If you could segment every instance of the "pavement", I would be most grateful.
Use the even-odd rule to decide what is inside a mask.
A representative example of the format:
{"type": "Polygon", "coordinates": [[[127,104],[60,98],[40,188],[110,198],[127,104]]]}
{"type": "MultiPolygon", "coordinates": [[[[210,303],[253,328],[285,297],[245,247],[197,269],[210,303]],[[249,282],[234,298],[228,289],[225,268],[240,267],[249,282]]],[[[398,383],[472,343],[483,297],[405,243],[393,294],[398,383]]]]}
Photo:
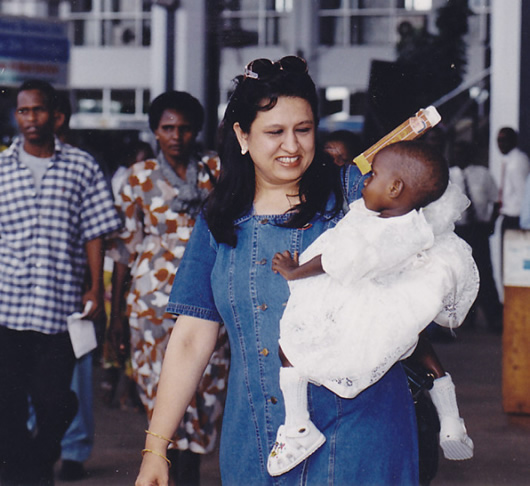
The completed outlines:
{"type": "MultiPolygon", "coordinates": [[[[474,328],[459,328],[454,339],[435,340],[433,344],[446,369],[451,373],[455,384],[461,416],[465,419],[468,432],[475,444],[475,454],[473,459],[465,461],[449,461],[443,458],[441,450],[437,475],[432,482],[432,486],[455,486],[459,485],[478,486],[521,486],[530,485],[530,415],[513,415],[505,413],[502,408],[502,336],[489,331],[479,321],[474,328]]],[[[96,430],[95,445],[91,458],[86,462],[87,478],[74,482],[57,481],[56,486],[133,486],[139,468],[146,427],[145,415],[131,409],[122,410],[118,406],[110,407],[103,403],[100,384],[101,370],[95,370],[95,414],[96,430]]],[[[201,465],[201,486],[217,486],[221,484],[216,452],[203,458],[201,465]]],[[[250,478],[248,484],[253,485],[250,478]]]]}

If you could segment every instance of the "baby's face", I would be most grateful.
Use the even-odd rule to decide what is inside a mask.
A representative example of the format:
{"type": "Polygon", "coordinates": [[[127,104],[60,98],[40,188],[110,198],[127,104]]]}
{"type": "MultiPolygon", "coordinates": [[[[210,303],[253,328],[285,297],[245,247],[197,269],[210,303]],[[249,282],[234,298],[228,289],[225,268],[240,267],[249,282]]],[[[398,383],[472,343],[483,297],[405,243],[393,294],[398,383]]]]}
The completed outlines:
{"type": "Polygon", "coordinates": [[[394,180],[394,171],[392,167],[395,155],[391,152],[384,152],[376,155],[372,164],[372,170],[371,174],[365,181],[362,191],[362,195],[367,209],[378,212],[381,212],[390,207],[392,201],[389,197],[389,192],[394,180]]]}

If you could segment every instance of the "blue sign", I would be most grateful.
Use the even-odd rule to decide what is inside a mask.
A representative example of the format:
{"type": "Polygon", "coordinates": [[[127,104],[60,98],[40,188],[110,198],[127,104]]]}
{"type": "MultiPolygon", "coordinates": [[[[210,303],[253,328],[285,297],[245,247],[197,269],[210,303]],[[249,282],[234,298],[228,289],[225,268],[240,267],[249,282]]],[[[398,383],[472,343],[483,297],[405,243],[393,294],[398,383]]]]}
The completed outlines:
{"type": "Polygon", "coordinates": [[[67,85],[67,69],[70,52],[70,46],[67,34],[66,24],[62,21],[45,19],[2,16],[0,20],[0,84],[15,84],[29,78],[37,78],[44,79],[52,83],[67,85]]]}
{"type": "Polygon", "coordinates": [[[69,43],[67,38],[40,37],[19,35],[0,32],[0,57],[22,60],[47,61],[65,63],[69,61],[69,43]]]}

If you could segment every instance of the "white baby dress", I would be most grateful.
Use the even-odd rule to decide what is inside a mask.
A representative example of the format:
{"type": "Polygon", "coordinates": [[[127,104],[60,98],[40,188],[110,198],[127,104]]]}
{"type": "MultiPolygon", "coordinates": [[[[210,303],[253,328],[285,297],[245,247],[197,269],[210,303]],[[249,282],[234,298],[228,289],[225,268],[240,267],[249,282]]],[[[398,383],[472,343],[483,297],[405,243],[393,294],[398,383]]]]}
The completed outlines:
{"type": "Polygon", "coordinates": [[[284,353],[296,369],[315,383],[324,385],[342,397],[351,398],[381,378],[395,362],[411,354],[417,343],[419,333],[433,321],[445,327],[457,327],[462,323],[476,297],[479,283],[478,272],[469,246],[453,232],[455,222],[469,203],[457,186],[450,185],[442,197],[422,210],[391,218],[380,218],[377,213],[367,209],[362,198],[351,204],[349,212],[337,225],[320,236],[300,257],[301,264],[320,254],[326,274],[289,282],[291,294],[280,323],[280,344],[284,353]]]}

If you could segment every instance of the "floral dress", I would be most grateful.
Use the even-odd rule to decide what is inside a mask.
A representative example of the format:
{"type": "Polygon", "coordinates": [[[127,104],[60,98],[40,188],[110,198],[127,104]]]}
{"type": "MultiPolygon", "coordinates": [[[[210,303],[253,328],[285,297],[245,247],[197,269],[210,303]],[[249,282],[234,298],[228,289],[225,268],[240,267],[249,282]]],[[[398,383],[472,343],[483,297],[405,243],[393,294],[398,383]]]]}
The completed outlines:
{"type": "MultiPolygon", "coordinates": [[[[132,374],[138,385],[140,397],[150,418],[152,414],[165,351],[175,320],[174,316],[165,311],[173,280],[188,241],[202,202],[212,187],[212,180],[219,173],[220,163],[216,154],[208,153],[202,156],[192,157],[187,169],[186,182],[179,178],[161,154],[158,158],[137,163],[132,166],[116,200],[117,206],[124,218],[124,227],[109,253],[114,260],[129,265],[131,270],[131,286],[127,296],[127,315],[130,323],[132,374]]],[[[222,413],[229,362],[228,340],[222,325],[218,342],[195,396],[187,410],[174,438],[179,449],[189,449],[197,453],[208,453],[214,448],[222,413]]]]}

